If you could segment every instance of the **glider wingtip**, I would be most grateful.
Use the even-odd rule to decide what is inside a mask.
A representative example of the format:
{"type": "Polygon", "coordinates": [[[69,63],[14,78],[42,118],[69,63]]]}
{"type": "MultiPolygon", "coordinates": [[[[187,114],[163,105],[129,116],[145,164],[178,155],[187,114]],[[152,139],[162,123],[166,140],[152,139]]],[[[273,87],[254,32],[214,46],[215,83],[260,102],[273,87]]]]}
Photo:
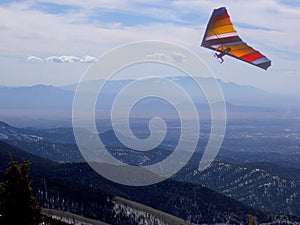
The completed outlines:
{"type": "Polygon", "coordinates": [[[265,69],[267,72],[268,69],[271,65],[271,61],[268,62],[263,65],[262,66],[261,68],[265,69]]]}

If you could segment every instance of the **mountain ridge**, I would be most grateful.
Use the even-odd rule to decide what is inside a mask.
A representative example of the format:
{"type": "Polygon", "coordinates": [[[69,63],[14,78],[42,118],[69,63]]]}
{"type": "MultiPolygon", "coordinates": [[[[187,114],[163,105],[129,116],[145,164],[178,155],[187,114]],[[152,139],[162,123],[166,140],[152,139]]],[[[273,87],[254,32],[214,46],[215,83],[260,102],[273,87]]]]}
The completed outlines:
{"type": "MultiPolygon", "coordinates": [[[[180,217],[185,220],[198,223],[201,222],[215,223],[227,221],[246,221],[246,214],[250,213],[264,221],[268,221],[269,217],[258,211],[245,206],[241,203],[217,193],[207,188],[186,183],[182,183],[170,180],[165,182],[145,187],[129,187],[115,184],[102,178],[88,167],[85,163],[73,164],[55,164],[50,171],[47,167],[48,164],[44,162],[44,169],[40,167],[37,161],[40,161],[39,157],[31,156],[32,164],[32,171],[31,176],[33,176],[34,182],[39,188],[39,192],[42,193],[46,185],[42,183],[47,182],[48,196],[52,192],[50,187],[60,184],[60,186],[66,183],[67,187],[70,183],[75,182],[86,187],[92,187],[96,190],[103,190],[103,193],[109,193],[114,195],[118,194],[122,197],[130,200],[135,201],[180,217]],[[185,198],[183,202],[178,198],[185,198]],[[52,182],[57,180],[56,184],[52,182]]],[[[23,152],[7,144],[2,144],[0,141],[1,157],[6,156],[6,160],[1,160],[1,167],[3,168],[9,160],[8,153],[19,154],[23,152]]],[[[64,202],[66,203],[73,200],[68,198],[64,202]]],[[[24,157],[16,156],[17,160],[24,157]]],[[[63,195],[59,199],[64,200],[63,195]]],[[[73,183],[73,188],[76,189],[73,183]]],[[[103,201],[106,201],[104,197],[103,201]]]]}
{"type": "MultiPolygon", "coordinates": [[[[57,123],[63,123],[71,127],[73,97],[76,84],[69,86],[62,86],[58,87],[49,85],[36,85],[28,87],[0,87],[0,117],[5,120],[17,126],[23,126],[35,123],[45,127],[50,126],[56,126],[57,123]]],[[[300,114],[300,108],[298,98],[294,97],[279,95],[275,95],[253,87],[249,86],[238,85],[234,83],[226,83],[219,80],[221,88],[224,94],[228,118],[232,119],[245,118],[266,118],[270,117],[277,118],[299,118],[300,114]]],[[[108,83],[103,89],[95,107],[97,119],[102,118],[110,118],[112,104],[118,92],[132,80],[113,81],[108,83]]],[[[159,114],[173,118],[177,116],[171,105],[156,98],[149,101],[144,99],[134,106],[133,116],[137,117],[146,116],[150,116],[154,114],[159,114]]],[[[191,79],[178,77],[174,82],[183,87],[191,97],[202,119],[203,118],[209,118],[210,114],[209,107],[204,94],[191,79]]],[[[97,85],[98,81],[90,81],[85,85],[92,90],[97,85]]],[[[207,78],[202,78],[203,85],[210,85],[213,81],[207,78]]],[[[179,104],[184,108],[186,101],[179,104]]],[[[134,95],[138,95],[139,91],[138,89],[134,95]]],[[[125,101],[123,106],[127,106],[125,101]]]]}

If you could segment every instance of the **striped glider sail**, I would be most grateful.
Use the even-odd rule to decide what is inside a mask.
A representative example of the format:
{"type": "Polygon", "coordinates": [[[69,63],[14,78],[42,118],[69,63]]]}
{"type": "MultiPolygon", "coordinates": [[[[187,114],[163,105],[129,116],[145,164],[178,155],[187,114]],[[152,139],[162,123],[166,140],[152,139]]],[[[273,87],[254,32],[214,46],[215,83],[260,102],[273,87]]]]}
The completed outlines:
{"type": "Polygon", "coordinates": [[[220,52],[214,56],[219,58],[223,61],[222,56],[228,55],[251,64],[259,67],[266,70],[271,66],[271,61],[265,56],[258,51],[249,46],[239,37],[230,20],[230,16],[229,16],[225,7],[220,7],[222,8],[215,9],[212,14],[206,29],[205,34],[202,41],[201,46],[220,52]]]}

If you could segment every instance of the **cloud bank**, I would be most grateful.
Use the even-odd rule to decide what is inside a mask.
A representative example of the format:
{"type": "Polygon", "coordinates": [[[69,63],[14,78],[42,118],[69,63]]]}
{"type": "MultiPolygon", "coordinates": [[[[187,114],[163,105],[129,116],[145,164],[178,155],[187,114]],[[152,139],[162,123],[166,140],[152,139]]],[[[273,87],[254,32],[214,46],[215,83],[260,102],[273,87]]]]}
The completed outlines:
{"type": "MultiPolygon", "coordinates": [[[[54,63],[72,63],[76,62],[87,63],[93,63],[97,62],[97,58],[90,56],[87,55],[81,58],[76,56],[68,55],[64,55],[60,56],[50,56],[45,58],[45,61],[54,63]]],[[[40,63],[44,62],[44,60],[42,58],[35,56],[31,56],[27,57],[27,59],[28,62],[36,62],[40,63]]]]}
{"type": "Polygon", "coordinates": [[[68,56],[64,55],[62,56],[51,56],[46,58],[46,61],[58,63],[68,63],[79,62],[80,60],[80,58],[75,56],[68,56]]]}

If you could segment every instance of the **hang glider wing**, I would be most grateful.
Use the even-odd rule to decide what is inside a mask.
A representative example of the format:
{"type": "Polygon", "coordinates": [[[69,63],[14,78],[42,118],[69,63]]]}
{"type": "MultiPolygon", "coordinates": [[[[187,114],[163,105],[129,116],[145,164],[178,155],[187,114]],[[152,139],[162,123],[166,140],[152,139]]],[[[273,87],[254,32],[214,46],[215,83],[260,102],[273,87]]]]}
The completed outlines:
{"type": "Polygon", "coordinates": [[[265,56],[258,51],[249,46],[239,37],[230,20],[230,18],[225,7],[222,7],[214,10],[207,26],[205,34],[202,41],[201,46],[220,52],[216,56],[222,60],[221,62],[223,62],[222,56],[227,55],[231,56],[238,59],[267,70],[271,65],[271,61],[265,56]]]}

